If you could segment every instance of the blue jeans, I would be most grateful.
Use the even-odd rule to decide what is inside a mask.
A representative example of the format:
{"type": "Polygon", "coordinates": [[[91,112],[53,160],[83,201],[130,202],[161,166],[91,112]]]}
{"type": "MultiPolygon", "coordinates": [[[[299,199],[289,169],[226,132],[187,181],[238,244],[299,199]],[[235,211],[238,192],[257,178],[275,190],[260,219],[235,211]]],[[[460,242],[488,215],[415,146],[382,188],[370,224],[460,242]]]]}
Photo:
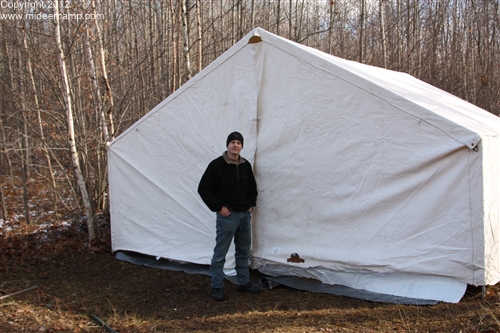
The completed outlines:
{"type": "Polygon", "coordinates": [[[241,212],[231,211],[229,216],[224,217],[217,213],[216,222],[216,244],[211,262],[210,270],[211,276],[211,286],[214,288],[224,288],[224,275],[223,271],[226,255],[233,239],[235,244],[235,261],[236,265],[237,281],[239,285],[244,285],[250,281],[249,266],[249,257],[251,245],[251,213],[248,211],[241,212]]]}

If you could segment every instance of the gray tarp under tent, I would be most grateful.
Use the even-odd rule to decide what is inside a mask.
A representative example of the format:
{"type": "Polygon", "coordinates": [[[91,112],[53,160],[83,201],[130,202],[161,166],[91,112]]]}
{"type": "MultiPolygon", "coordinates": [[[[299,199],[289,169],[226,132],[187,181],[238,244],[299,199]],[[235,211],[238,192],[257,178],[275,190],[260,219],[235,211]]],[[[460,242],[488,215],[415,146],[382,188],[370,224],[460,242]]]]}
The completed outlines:
{"type": "MultiPolygon", "coordinates": [[[[272,277],[261,275],[257,277],[253,273],[251,277],[253,285],[259,285],[264,289],[270,290],[281,285],[295,289],[317,293],[323,293],[376,302],[390,303],[412,305],[433,305],[438,303],[438,301],[396,296],[371,292],[364,290],[356,289],[340,285],[332,285],[324,284],[317,280],[309,279],[293,276],[280,276],[272,277]]],[[[117,259],[138,265],[159,269],[184,272],[191,274],[196,274],[210,276],[209,265],[204,265],[188,263],[181,263],[162,258],[156,258],[134,252],[119,251],[115,254],[117,259]]],[[[226,279],[233,284],[237,284],[236,275],[226,275],[226,279]]]]}

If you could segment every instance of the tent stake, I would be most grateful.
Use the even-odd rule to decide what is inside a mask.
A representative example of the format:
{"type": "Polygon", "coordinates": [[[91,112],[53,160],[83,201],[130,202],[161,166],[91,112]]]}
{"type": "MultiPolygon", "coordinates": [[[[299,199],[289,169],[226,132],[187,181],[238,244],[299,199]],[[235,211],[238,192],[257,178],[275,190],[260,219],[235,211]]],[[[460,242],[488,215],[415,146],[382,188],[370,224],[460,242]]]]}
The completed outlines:
{"type": "Polygon", "coordinates": [[[98,317],[94,314],[92,314],[89,316],[101,326],[105,328],[108,332],[112,333],[116,333],[116,331],[115,331],[111,328],[98,317]]]}

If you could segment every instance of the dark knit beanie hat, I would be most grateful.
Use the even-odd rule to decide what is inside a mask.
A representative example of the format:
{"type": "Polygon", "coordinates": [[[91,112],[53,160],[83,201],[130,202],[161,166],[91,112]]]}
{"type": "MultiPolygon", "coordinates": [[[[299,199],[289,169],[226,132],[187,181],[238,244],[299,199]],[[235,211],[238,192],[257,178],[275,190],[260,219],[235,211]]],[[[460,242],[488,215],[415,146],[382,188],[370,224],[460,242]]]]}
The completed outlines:
{"type": "Polygon", "coordinates": [[[233,132],[231,133],[230,133],[227,139],[226,143],[226,147],[228,146],[231,141],[236,140],[240,141],[243,147],[244,140],[242,135],[238,132],[233,132]]]}

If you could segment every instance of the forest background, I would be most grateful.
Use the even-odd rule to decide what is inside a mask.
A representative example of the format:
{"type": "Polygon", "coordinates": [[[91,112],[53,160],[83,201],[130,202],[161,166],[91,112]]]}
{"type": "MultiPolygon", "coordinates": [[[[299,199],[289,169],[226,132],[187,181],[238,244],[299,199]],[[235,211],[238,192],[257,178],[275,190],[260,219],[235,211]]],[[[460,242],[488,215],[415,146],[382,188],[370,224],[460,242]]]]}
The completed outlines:
{"type": "Polygon", "coordinates": [[[498,0],[340,0],[330,1],[298,0],[72,0],[1,0],[0,7],[0,173],[1,219],[26,224],[50,223],[73,216],[85,219],[90,243],[98,237],[97,214],[107,210],[107,166],[106,145],[233,45],[254,27],[260,27],[283,37],[342,58],[407,73],[498,115],[500,111],[500,16],[498,0]]]}

